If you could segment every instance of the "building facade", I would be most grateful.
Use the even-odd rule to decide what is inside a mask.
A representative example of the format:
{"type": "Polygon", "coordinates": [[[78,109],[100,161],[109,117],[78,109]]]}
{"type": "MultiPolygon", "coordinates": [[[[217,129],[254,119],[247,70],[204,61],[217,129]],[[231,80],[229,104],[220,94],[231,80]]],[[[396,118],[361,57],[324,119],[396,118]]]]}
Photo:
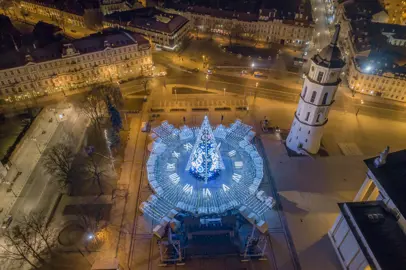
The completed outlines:
{"type": "Polygon", "coordinates": [[[96,12],[100,11],[105,15],[102,24],[104,28],[123,28],[143,35],[152,43],[160,47],[170,50],[175,50],[180,47],[182,43],[188,35],[190,28],[190,22],[185,18],[179,15],[168,14],[153,8],[141,8],[130,10],[133,6],[129,1],[117,0],[105,0],[100,3],[96,3],[83,1],[66,1],[59,0],[51,1],[23,0],[21,3],[21,8],[29,12],[51,18],[53,22],[62,28],[67,24],[86,28],[86,18],[92,22],[92,15],[96,12]]]}
{"type": "Polygon", "coordinates": [[[246,12],[234,12],[230,11],[216,10],[209,8],[192,6],[185,9],[165,8],[164,10],[169,13],[178,14],[187,18],[191,21],[191,28],[199,28],[199,31],[228,35],[233,29],[238,32],[240,36],[264,42],[273,42],[283,44],[289,44],[295,46],[302,46],[312,39],[314,31],[314,25],[310,16],[303,13],[297,13],[291,12],[284,14],[276,10],[260,9],[258,14],[246,12]]]}
{"type": "Polygon", "coordinates": [[[357,92],[363,94],[371,95],[402,102],[406,102],[405,84],[406,67],[404,67],[406,56],[406,26],[394,24],[388,16],[386,12],[383,8],[383,3],[376,1],[369,1],[365,0],[357,1],[349,0],[339,4],[337,12],[337,19],[343,28],[339,44],[342,49],[345,53],[347,62],[346,73],[349,88],[353,91],[353,96],[357,92]]]}
{"type": "Polygon", "coordinates": [[[13,51],[1,56],[0,62],[0,99],[10,102],[33,98],[63,91],[63,92],[85,87],[94,84],[109,81],[113,82],[127,78],[150,74],[152,67],[151,47],[148,41],[140,35],[116,30],[106,30],[105,32],[91,35],[81,39],[75,40],[70,43],[54,43],[41,48],[35,48],[28,53],[20,50],[13,51]]]}
{"type": "Polygon", "coordinates": [[[389,146],[379,156],[364,160],[368,169],[366,178],[355,197],[354,202],[339,204],[341,212],[328,234],[339,259],[344,269],[403,269],[406,262],[406,219],[406,200],[404,195],[406,191],[406,185],[404,178],[406,171],[406,150],[389,153],[389,146]]]}
{"type": "Polygon", "coordinates": [[[75,5],[63,5],[59,6],[49,1],[24,0],[19,3],[22,9],[31,13],[38,14],[49,18],[56,22],[60,27],[66,24],[74,25],[81,27],[85,27],[85,18],[84,20],[85,8],[77,2],[75,5]]]}
{"type": "Polygon", "coordinates": [[[104,15],[119,11],[126,11],[131,9],[131,5],[128,1],[124,0],[102,0],[100,3],[100,8],[102,12],[104,15]]]}
{"type": "Polygon", "coordinates": [[[123,28],[133,32],[141,34],[147,38],[150,42],[158,47],[171,51],[179,49],[184,41],[188,36],[190,28],[190,22],[186,17],[166,13],[154,8],[144,8],[121,12],[116,12],[105,16],[105,18],[103,23],[105,27],[123,28]]]}
{"type": "Polygon", "coordinates": [[[341,53],[337,46],[337,42],[340,29],[338,24],[331,43],[318,54],[311,58],[310,70],[305,78],[299,102],[291,128],[288,136],[286,142],[288,148],[298,153],[304,153],[316,154],[319,150],[325,124],[327,124],[330,108],[334,101],[337,88],[341,80],[340,79],[341,70],[344,66],[344,61],[342,60],[341,53]]]}
{"type": "Polygon", "coordinates": [[[347,79],[348,77],[349,88],[356,92],[383,97],[384,98],[402,102],[406,102],[406,68],[389,61],[385,63],[386,58],[382,57],[378,59],[370,57],[366,58],[352,58],[349,64],[348,74],[347,79]]]}

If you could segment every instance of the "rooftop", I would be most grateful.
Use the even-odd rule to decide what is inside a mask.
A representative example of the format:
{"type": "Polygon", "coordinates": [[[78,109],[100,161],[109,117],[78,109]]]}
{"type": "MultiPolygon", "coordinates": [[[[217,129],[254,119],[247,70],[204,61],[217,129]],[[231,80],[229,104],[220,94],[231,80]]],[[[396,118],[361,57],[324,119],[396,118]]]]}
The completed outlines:
{"type": "Polygon", "coordinates": [[[312,19],[310,2],[308,1],[303,2],[298,0],[278,1],[256,0],[219,1],[213,2],[202,0],[188,1],[190,0],[182,0],[176,3],[172,1],[165,1],[165,8],[169,8],[181,11],[207,15],[219,18],[237,19],[237,20],[250,22],[253,21],[282,20],[287,23],[291,21],[296,21],[309,24],[312,19]],[[296,14],[302,14],[301,18],[296,14]]]}
{"type": "Polygon", "coordinates": [[[169,14],[158,10],[154,8],[142,8],[138,9],[120,12],[115,12],[111,14],[105,16],[105,20],[118,23],[124,23],[127,25],[137,28],[145,29],[145,30],[164,33],[174,33],[189,21],[184,17],[179,15],[169,14]]]}
{"type": "Polygon", "coordinates": [[[84,15],[84,10],[87,9],[98,8],[99,6],[99,1],[97,0],[25,0],[25,1],[33,3],[44,6],[56,8],[56,9],[60,10],[79,15],[84,15]]]}
{"type": "Polygon", "coordinates": [[[367,19],[371,19],[373,15],[385,10],[384,9],[378,0],[350,0],[344,2],[344,14],[347,19],[352,21],[354,20],[367,19]]]}
{"type": "Polygon", "coordinates": [[[406,190],[406,149],[400,151],[389,153],[387,157],[386,164],[378,168],[374,166],[374,158],[376,157],[364,160],[364,162],[388,195],[390,197],[401,213],[402,215],[406,217],[406,196],[405,198],[406,190]]]}
{"type": "Polygon", "coordinates": [[[120,47],[138,43],[139,45],[144,44],[149,45],[148,41],[140,35],[122,30],[112,29],[108,29],[100,33],[93,34],[87,37],[68,42],[66,40],[54,42],[46,45],[42,47],[32,48],[29,50],[12,50],[0,56],[0,70],[10,68],[21,66],[27,64],[26,55],[29,54],[32,58],[32,62],[38,63],[58,59],[62,57],[64,46],[62,45],[68,43],[72,44],[75,49],[82,54],[100,51],[104,50],[106,40],[110,45],[112,47],[120,47]]]}
{"type": "Polygon", "coordinates": [[[314,62],[318,65],[330,68],[342,68],[345,64],[345,63],[342,58],[341,52],[337,45],[337,43],[340,31],[340,25],[335,25],[336,29],[333,37],[331,43],[322,49],[319,53],[312,57],[313,62],[314,62]]]}
{"type": "Polygon", "coordinates": [[[341,211],[357,241],[364,255],[368,261],[372,269],[390,269],[392,270],[403,269],[406,264],[406,236],[398,223],[396,218],[384,204],[382,201],[374,201],[372,202],[360,202],[338,203],[341,211]],[[375,264],[376,260],[378,265],[375,264]]]}

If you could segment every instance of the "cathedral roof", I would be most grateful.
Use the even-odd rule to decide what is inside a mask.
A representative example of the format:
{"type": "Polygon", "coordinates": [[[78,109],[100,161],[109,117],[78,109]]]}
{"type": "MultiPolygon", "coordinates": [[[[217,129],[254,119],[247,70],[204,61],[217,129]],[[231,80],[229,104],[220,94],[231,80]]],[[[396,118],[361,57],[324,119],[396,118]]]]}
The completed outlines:
{"type": "Polygon", "coordinates": [[[334,35],[330,44],[324,48],[322,49],[320,53],[315,55],[312,59],[317,65],[320,65],[329,68],[342,68],[345,64],[342,58],[341,52],[337,45],[340,29],[340,25],[336,25],[336,29],[334,35]]]}

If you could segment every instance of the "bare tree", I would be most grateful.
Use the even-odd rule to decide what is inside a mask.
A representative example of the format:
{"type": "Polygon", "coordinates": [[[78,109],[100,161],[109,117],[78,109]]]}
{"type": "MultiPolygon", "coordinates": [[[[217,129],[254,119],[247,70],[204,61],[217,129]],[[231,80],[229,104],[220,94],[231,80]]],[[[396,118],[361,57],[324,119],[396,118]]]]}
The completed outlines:
{"type": "Polygon", "coordinates": [[[100,123],[100,121],[103,117],[106,111],[106,109],[104,101],[100,95],[95,95],[91,93],[90,93],[81,104],[81,108],[83,112],[87,115],[95,126],[100,128],[101,121],[100,123]]]}
{"type": "Polygon", "coordinates": [[[37,236],[41,239],[43,243],[46,247],[49,254],[50,254],[54,253],[52,249],[56,233],[55,230],[51,229],[47,226],[46,216],[44,212],[40,212],[36,213],[32,213],[27,216],[25,214],[19,222],[20,225],[24,228],[26,228],[32,232],[36,233],[37,236]]]}
{"type": "Polygon", "coordinates": [[[20,263],[26,262],[34,268],[39,269],[34,259],[32,259],[30,255],[29,250],[19,239],[14,237],[14,233],[10,230],[6,230],[2,235],[4,240],[4,244],[0,244],[0,250],[1,248],[0,257],[3,261],[8,261],[13,263],[18,262],[22,262],[20,263]]]}
{"type": "Polygon", "coordinates": [[[89,160],[85,169],[85,170],[89,177],[89,179],[93,181],[93,183],[97,183],[98,186],[100,191],[100,195],[104,194],[103,186],[102,182],[105,176],[105,171],[101,169],[101,168],[100,164],[96,161],[93,155],[89,155],[89,160]]]}
{"type": "Polygon", "coordinates": [[[4,244],[0,244],[2,251],[1,255],[3,259],[16,260],[24,261],[28,263],[33,267],[37,269],[39,268],[38,264],[41,265],[45,263],[48,255],[48,251],[45,246],[44,242],[37,232],[30,227],[25,224],[18,224],[7,230],[3,234],[4,244]]]}
{"type": "Polygon", "coordinates": [[[72,145],[59,143],[49,148],[48,148],[44,154],[44,159],[43,164],[45,169],[48,173],[52,174],[59,183],[61,188],[65,188],[72,184],[72,178],[74,170],[72,165],[75,157],[75,152],[72,145]]]}
{"type": "Polygon", "coordinates": [[[98,84],[93,87],[90,93],[91,95],[98,96],[104,103],[107,109],[108,105],[108,100],[110,101],[111,105],[112,105],[117,108],[121,107],[123,103],[123,97],[119,87],[115,84],[98,84]]]}

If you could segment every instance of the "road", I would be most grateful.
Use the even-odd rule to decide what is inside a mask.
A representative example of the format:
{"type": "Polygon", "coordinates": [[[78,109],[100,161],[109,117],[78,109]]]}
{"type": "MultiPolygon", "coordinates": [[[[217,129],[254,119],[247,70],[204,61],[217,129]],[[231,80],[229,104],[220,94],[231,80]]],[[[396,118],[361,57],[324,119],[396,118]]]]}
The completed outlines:
{"type": "MultiPolygon", "coordinates": [[[[156,78],[152,80],[157,87],[160,84],[181,84],[202,87],[206,87],[206,81],[208,88],[223,91],[225,87],[227,93],[233,93],[241,95],[261,97],[290,103],[297,103],[301,87],[301,81],[298,85],[298,80],[292,81],[290,74],[279,73],[277,78],[270,80],[264,80],[256,79],[251,76],[243,77],[236,75],[215,74],[209,75],[207,80],[204,72],[192,73],[188,73],[167,65],[168,76],[164,78],[156,78]],[[289,77],[289,80],[283,79],[289,77]]],[[[353,113],[357,113],[370,116],[395,120],[406,120],[406,111],[404,105],[400,103],[387,102],[382,99],[359,95],[354,98],[349,94],[347,87],[339,87],[332,109],[345,112],[353,113]]],[[[129,93],[126,91],[141,91],[143,88],[138,81],[130,82],[128,86],[123,85],[124,93],[129,93]]],[[[157,62],[157,64],[166,64],[157,62]]]]}

